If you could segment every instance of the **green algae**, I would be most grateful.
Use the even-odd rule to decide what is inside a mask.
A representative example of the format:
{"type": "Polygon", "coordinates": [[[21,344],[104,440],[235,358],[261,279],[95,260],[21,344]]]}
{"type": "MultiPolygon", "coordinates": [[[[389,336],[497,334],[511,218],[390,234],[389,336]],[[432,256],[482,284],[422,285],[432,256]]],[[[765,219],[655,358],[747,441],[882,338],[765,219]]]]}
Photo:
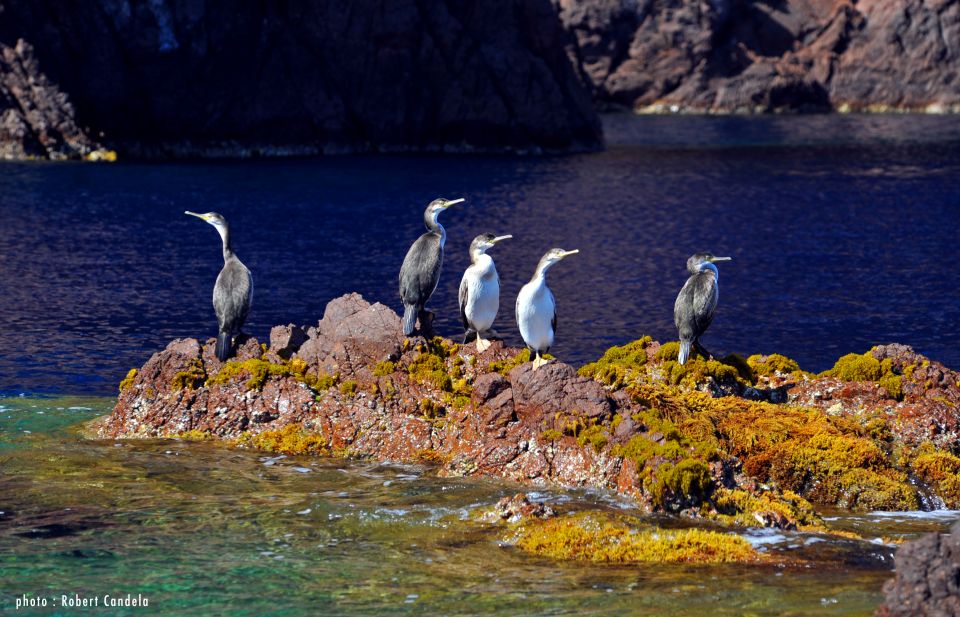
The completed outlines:
{"type": "Polygon", "coordinates": [[[579,560],[607,563],[734,563],[757,562],[765,559],[744,539],[735,535],[700,529],[662,529],[646,527],[637,519],[612,515],[599,511],[524,522],[517,532],[516,546],[525,552],[554,559],[579,560]]]}
{"type": "Polygon", "coordinates": [[[453,381],[447,370],[444,359],[431,353],[422,352],[409,364],[408,371],[410,377],[417,383],[431,386],[436,389],[447,392],[453,392],[453,381]]]}
{"type": "Polygon", "coordinates": [[[577,436],[577,442],[582,447],[588,444],[593,448],[596,453],[599,453],[605,449],[609,441],[609,435],[604,427],[600,425],[593,425],[581,430],[577,436]]]}
{"type": "Polygon", "coordinates": [[[781,354],[771,354],[767,355],[755,354],[747,358],[748,365],[756,376],[769,376],[777,374],[792,374],[802,372],[797,362],[781,354]]]}
{"type": "Polygon", "coordinates": [[[543,431],[540,435],[541,440],[550,443],[557,441],[563,437],[563,433],[558,430],[554,429],[548,429],[543,431]]]}
{"type": "Polygon", "coordinates": [[[132,385],[138,373],[138,369],[132,367],[128,372],[123,380],[120,382],[118,387],[120,392],[122,393],[132,385]]]}
{"type": "Polygon", "coordinates": [[[246,389],[260,391],[270,378],[291,378],[314,389],[326,389],[327,381],[320,376],[307,373],[307,363],[300,359],[295,359],[282,363],[275,363],[262,359],[253,358],[242,361],[227,361],[216,375],[206,380],[206,386],[230,383],[238,378],[246,376],[247,380],[245,384],[246,389]]]}
{"type": "Polygon", "coordinates": [[[933,489],[938,496],[942,499],[947,508],[954,509],[960,508],[960,458],[948,452],[938,451],[929,443],[920,447],[916,456],[911,462],[912,469],[917,478],[933,489]]]}
{"type": "Polygon", "coordinates": [[[707,358],[697,355],[691,357],[682,366],[678,361],[679,343],[674,341],[663,343],[650,358],[650,349],[653,344],[651,337],[645,336],[626,345],[610,347],[598,361],[586,365],[579,370],[580,375],[596,380],[613,389],[619,389],[638,382],[660,381],[670,385],[680,386],[692,390],[709,377],[720,383],[737,383],[743,386],[752,386],[756,380],[751,367],[745,359],[733,353],[720,359],[707,358]]]}
{"type": "Polygon", "coordinates": [[[525,363],[530,361],[530,350],[525,348],[511,357],[506,359],[493,361],[488,364],[488,372],[495,372],[505,376],[511,371],[525,363]]]}
{"type": "Polygon", "coordinates": [[[373,371],[374,376],[383,377],[391,374],[396,371],[396,366],[394,362],[386,360],[377,364],[373,371]]]}
{"type": "Polygon", "coordinates": [[[339,386],[339,392],[345,396],[354,396],[357,392],[359,387],[358,382],[351,380],[342,382],[339,386]]]}
{"type": "Polygon", "coordinates": [[[295,455],[309,454],[318,455],[331,455],[328,440],[322,434],[309,430],[299,424],[290,424],[280,429],[264,431],[256,434],[244,433],[234,441],[234,446],[252,448],[278,454],[295,455]]]}
{"type": "Polygon", "coordinates": [[[775,492],[771,491],[751,492],[740,489],[732,489],[725,487],[718,487],[712,497],[712,504],[716,512],[712,517],[724,524],[737,525],[746,527],[776,523],[806,531],[828,531],[811,503],[799,495],[789,490],[775,492]]]}
{"type": "Polygon", "coordinates": [[[177,372],[171,380],[171,388],[174,390],[184,390],[182,389],[192,390],[202,386],[207,378],[207,374],[200,360],[196,358],[189,363],[187,368],[183,371],[177,372]]]}
{"type": "MultiPolygon", "coordinates": [[[[852,353],[841,357],[832,368],[820,375],[834,377],[843,381],[867,381],[877,383],[886,390],[889,396],[896,400],[902,400],[903,396],[902,381],[902,374],[897,373],[891,359],[878,360],[871,352],[861,354],[852,353]]],[[[904,370],[904,374],[909,373],[908,378],[913,372],[913,367],[908,367],[904,370]]]]}
{"type": "Polygon", "coordinates": [[[188,441],[213,441],[218,439],[212,432],[195,429],[191,429],[177,433],[174,437],[181,440],[188,441]]]}
{"type": "Polygon", "coordinates": [[[614,389],[622,388],[638,376],[639,369],[648,363],[648,354],[647,349],[652,342],[652,337],[646,336],[640,339],[622,346],[615,346],[608,349],[598,361],[585,365],[577,372],[581,375],[599,381],[614,389]]]}

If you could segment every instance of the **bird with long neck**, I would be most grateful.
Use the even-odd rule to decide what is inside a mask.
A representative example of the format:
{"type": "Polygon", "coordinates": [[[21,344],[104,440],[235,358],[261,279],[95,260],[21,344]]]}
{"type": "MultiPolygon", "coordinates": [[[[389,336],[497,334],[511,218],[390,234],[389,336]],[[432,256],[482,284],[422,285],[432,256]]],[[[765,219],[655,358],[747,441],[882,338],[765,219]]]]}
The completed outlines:
{"type": "Polygon", "coordinates": [[[202,214],[186,211],[185,214],[197,217],[212,225],[221,237],[224,264],[216,280],[213,291],[213,304],[218,321],[218,334],[215,351],[217,357],[222,363],[231,355],[235,335],[239,335],[249,313],[253,292],[253,281],[251,273],[235,254],[232,247],[229,226],[225,218],[220,213],[210,212],[202,214]]]}
{"type": "Polygon", "coordinates": [[[490,347],[490,338],[496,334],[491,329],[498,312],[500,287],[499,278],[493,259],[486,252],[500,241],[512,238],[512,235],[495,236],[489,232],[476,237],[471,244],[469,252],[472,263],[465,271],[460,284],[458,297],[461,318],[465,331],[463,343],[467,343],[471,334],[476,334],[476,348],[480,354],[490,347]]]}
{"type": "Polygon", "coordinates": [[[405,257],[399,273],[399,293],[404,306],[403,330],[404,336],[411,336],[419,319],[421,332],[427,333],[431,330],[433,314],[424,308],[437,287],[442,266],[446,232],[438,220],[439,214],[448,208],[466,200],[462,199],[449,200],[440,198],[431,202],[424,212],[424,222],[428,231],[422,235],[412,244],[405,257]]]}
{"type": "Polygon", "coordinates": [[[679,333],[680,343],[678,362],[682,365],[687,361],[692,351],[696,351],[705,357],[712,357],[700,342],[700,338],[705,332],[712,322],[718,301],[719,291],[718,279],[719,272],[715,262],[732,260],[730,257],[717,257],[709,253],[696,253],[687,260],[687,269],[690,275],[676,298],[674,309],[674,321],[679,333]]]}
{"type": "Polygon", "coordinates": [[[546,282],[546,276],[549,269],[558,262],[568,256],[578,253],[578,249],[568,251],[558,248],[554,248],[547,252],[540,260],[531,280],[521,288],[516,301],[516,319],[522,338],[530,350],[533,363],[533,371],[550,362],[543,357],[553,345],[557,324],[556,301],[546,282]]]}

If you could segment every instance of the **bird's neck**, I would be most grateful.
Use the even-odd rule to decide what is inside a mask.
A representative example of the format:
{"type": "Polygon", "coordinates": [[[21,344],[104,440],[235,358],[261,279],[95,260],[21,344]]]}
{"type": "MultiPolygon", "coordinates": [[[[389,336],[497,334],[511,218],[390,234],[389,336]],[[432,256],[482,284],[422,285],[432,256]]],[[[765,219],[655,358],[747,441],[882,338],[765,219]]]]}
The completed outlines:
{"type": "Polygon", "coordinates": [[[442,249],[445,245],[446,233],[442,225],[438,222],[439,210],[432,213],[429,212],[425,213],[424,222],[427,228],[430,232],[438,234],[440,237],[440,245],[442,249]]]}
{"type": "Polygon", "coordinates": [[[231,245],[229,228],[218,226],[215,227],[221,238],[224,263],[235,256],[231,245]]]}
{"type": "Polygon", "coordinates": [[[714,263],[708,262],[704,262],[700,264],[699,269],[700,272],[712,271],[716,280],[719,281],[719,274],[718,269],[714,263]]]}
{"type": "Polygon", "coordinates": [[[529,282],[539,286],[546,286],[546,275],[550,265],[539,264],[533,276],[529,282]]]}
{"type": "Polygon", "coordinates": [[[471,260],[474,265],[483,270],[487,270],[493,266],[493,260],[486,252],[476,251],[471,254],[471,260]]]}

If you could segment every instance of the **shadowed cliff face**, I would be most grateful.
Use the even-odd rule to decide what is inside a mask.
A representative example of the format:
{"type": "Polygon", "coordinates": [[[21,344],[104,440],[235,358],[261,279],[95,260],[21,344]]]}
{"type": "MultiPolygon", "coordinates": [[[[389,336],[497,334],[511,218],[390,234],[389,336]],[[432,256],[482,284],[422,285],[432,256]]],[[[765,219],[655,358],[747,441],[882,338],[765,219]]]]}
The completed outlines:
{"type": "Polygon", "coordinates": [[[565,34],[549,1],[487,0],[440,2],[369,0],[350,2],[251,3],[246,6],[224,1],[156,0],[145,2],[100,0],[64,8],[48,2],[4,2],[0,41],[11,46],[22,37],[34,47],[39,69],[75,104],[78,123],[103,133],[106,142],[140,155],[226,155],[304,153],[331,151],[465,149],[530,149],[567,150],[599,147],[600,127],[589,98],[564,55],[565,34]]]}
{"type": "Polygon", "coordinates": [[[955,0],[713,0],[554,0],[566,28],[575,36],[567,49],[598,101],[643,109],[649,106],[719,112],[744,111],[807,110],[958,109],[960,103],[960,3],[955,0]]]}

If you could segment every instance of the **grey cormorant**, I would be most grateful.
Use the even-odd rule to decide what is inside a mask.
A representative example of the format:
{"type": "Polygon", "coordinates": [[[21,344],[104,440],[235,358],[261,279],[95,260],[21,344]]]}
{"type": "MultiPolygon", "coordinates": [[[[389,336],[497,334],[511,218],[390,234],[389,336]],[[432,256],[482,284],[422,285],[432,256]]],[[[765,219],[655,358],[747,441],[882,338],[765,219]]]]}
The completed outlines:
{"type": "Polygon", "coordinates": [[[543,356],[553,344],[557,321],[555,298],[546,283],[546,274],[549,268],[565,257],[580,252],[576,250],[566,251],[557,247],[547,252],[541,259],[531,280],[523,286],[518,295],[516,303],[516,318],[521,335],[533,357],[533,369],[535,370],[547,363],[543,356]]]}
{"type": "Polygon", "coordinates": [[[459,301],[460,315],[465,330],[464,345],[471,333],[476,333],[476,349],[481,353],[490,347],[491,328],[498,312],[500,287],[498,274],[493,259],[485,252],[501,240],[510,239],[512,235],[495,236],[489,232],[476,237],[471,244],[469,252],[472,264],[465,271],[459,287],[459,301]]]}
{"type": "Polygon", "coordinates": [[[446,233],[442,225],[438,224],[438,216],[443,210],[466,200],[462,199],[449,200],[440,197],[429,204],[424,213],[424,222],[428,230],[416,240],[407,252],[399,273],[399,293],[404,306],[403,333],[407,336],[412,335],[419,317],[421,330],[428,329],[432,320],[432,313],[423,309],[436,288],[441,271],[446,233]]]}
{"type": "Polygon", "coordinates": [[[231,247],[229,225],[221,214],[214,212],[202,214],[187,211],[184,213],[200,218],[215,227],[221,237],[224,265],[217,277],[213,292],[213,304],[218,321],[219,329],[216,345],[216,356],[223,363],[230,355],[234,337],[240,333],[250,310],[253,292],[253,280],[250,272],[233,251],[231,247]]]}
{"type": "Polygon", "coordinates": [[[718,270],[714,262],[731,260],[731,257],[716,257],[709,253],[696,253],[687,260],[687,269],[691,274],[678,294],[674,308],[674,321],[679,332],[680,346],[678,360],[681,365],[689,358],[692,347],[706,357],[710,355],[699,340],[712,322],[718,299],[718,270]]]}

